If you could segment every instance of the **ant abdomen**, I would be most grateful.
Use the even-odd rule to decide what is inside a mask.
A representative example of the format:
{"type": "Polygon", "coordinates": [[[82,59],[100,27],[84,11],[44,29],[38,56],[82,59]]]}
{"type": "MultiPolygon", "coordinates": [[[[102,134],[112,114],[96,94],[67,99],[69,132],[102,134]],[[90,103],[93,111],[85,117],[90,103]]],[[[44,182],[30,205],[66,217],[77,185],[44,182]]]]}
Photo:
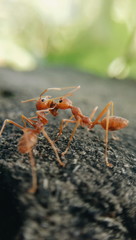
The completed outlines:
{"type": "Polygon", "coordinates": [[[29,153],[32,148],[36,145],[37,141],[37,134],[32,130],[27,128],[23,130],[24,132],[24,133],[20,139],[19,143],[18,144],[18,151],[23,154],[28,153],[29,153]]]}
{"type": "MultiPolygon", "coordinates": [[[[127,119],[120,117],[114,116],[110,116],[109,119],[108,129],[109,131],[113,131],[118,130],[124,128],[128,125],[129,121],[127,119]]],[[[100,123],[102,127],[106,130],[106,126],[107,118],[106,116],[100,123]]]]}

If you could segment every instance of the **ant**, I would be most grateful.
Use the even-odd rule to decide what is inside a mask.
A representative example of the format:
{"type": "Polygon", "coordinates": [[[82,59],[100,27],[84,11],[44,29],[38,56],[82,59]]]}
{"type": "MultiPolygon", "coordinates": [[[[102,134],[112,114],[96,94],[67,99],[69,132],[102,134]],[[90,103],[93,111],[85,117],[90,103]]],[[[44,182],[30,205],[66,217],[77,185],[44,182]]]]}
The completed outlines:
{"type": "Polygon", "coordinates": [[[44,113],[38,113],[37,111],[37,116],[30,118],[28,118],[23,115],[21,116],[24,124],[24,126],[22,126],[11,120],[7,119],[5,120],[3,124],[0,133],[0,137],[7,123],[13,124],[14,125],[19,128],[23,131],[23,134],[19,141],[18,146],[18,151],[23,154],[24,154],[28,153],[29,155],[31,168],[32,170],[32,185],[28,192],[33,193],[35,193],[37,189],[37,182],[36,165],[35,160],[33,156],[33,152],[32,151],[37,142],[37,137],[41,132],[51,145],[53,150],[54,150],[56,157],[57,160],[61,166],[62,166],[66,165],[60,160],[57,149],[55,145],[48,135],[46,131],[45,132],[44,127],[48,122],[48,121],[46,117],[47,113],[53,109],[48,108],[50,109],[45,110],[44,113]],[[31,125],[34,128],[26,127],[26,126],[27,123],[31,125]],[[35,119],[37,120],[32,120],[35,119]]]}
{"type": "MultiPolygon", "coordinates": [[[[84,115],[83,114],[80,109],[80,108],[73,106],[72,101],[69,99],[65,97],[70,96],[71,96],[73,92],[74,92],[80,88],[80,86],[76,86],[78,87],[57,88],[49,88],[43,91],[38,99],[37,98],[24,101],[22,102],[25,102],[37,100],[36,105],[38,112],[43,112],[49,108],[47,107],[51,107],[54,108],[50,110],[50,113],[55,116],[59,115],[58,114],[58,110],[60,109],[62,110],[71,109],[72,115],[70,119],[63,119],[61,122],[57,139],[55,140],[57,141],[59,137],[62,133],[64,127],[69,123],[75,123],[72,133],[70,136],[68,144],[66,150],[62,153],[62,157],[63,156],[67,153],[74,135],[79,125],[86,127],[91,130],[95,125],[101,125],[104,130],[106,131],[105,136],[105,162],[108,167],[112,167],[113,166],[108,160],[108,154],[107,150],[108,146],[108,131],[114,131],[119,130],[126,127],[127,126],[129,122],[128,120],[121,117],[115,116],[113,116],[113,111],[114,105],[112,101],[109,102],[104,108],[95,120],[93,122],[92,120],[98,108],[98,106],[94,108],[92,112],[89,117],[84,115]],[[54,98],[50,99],[50,96],[46,96],[45,98],[41,98],[43,94],[50,90],[62,90],[67,89],[70,88],[75,88],[72,91],[59,98],[59,101],[57,104],[54,100],[58,99],[58,98],[54,98]],[[104,117],[101,121],[101,119],[106,113],[106,117],[104,117]],[[74,116],[75,120],[71,120],[74,116]]],[[[114,137],[113,135],[114,139],[118,139],[114,137]]]]}
{"type": "MultiPolygon", "coordinates": [[[[108,145],[108,132],[110,131],[114,131],[119,130],[128,126],[129,121],[126,119],[121,117],[115,116],[113,116],[113,109],[114,105],[112,101],[109,102],[104,108],[95,120],[93,122],[92,120],[98,108],[98,106],[95,107],[89,117],[84,115],[83,114],[79,108],[72,105],[72,101],[66,98],[61,98],[58,103],[57,106],[58,109],[66,110],[67,109],[71,109],[72,115],[75,119],[75,120],[68,119],[64,119],[61,121],[60,128],[58,135],[58,137],[62,134],[63,128],[64,123],[75,123],[72,133],[70,136],[68,144],[66,150],[62,153],[62,157],[63,156],[67,153],[74,135],[79,125],[83,126],[81,127],[85,127],[86,126],[90,131],[96,125],[101,125],[102,128],[106,131],[105,136],[105,162],[108,167],[113,167],[113,166],[108,160],[108,151],[107,153],[108,145]],[[106,117],[104,117],[101,121],[101,119],[106,113],[106,117]],[[110,109],[111,106],[111,111],[110,109]]],[[[117,138],[113,136],[114,139],[118,139],[117,138]]],[[[55,139],[58,140],[58,139],[59,138],[55,139]]]]}

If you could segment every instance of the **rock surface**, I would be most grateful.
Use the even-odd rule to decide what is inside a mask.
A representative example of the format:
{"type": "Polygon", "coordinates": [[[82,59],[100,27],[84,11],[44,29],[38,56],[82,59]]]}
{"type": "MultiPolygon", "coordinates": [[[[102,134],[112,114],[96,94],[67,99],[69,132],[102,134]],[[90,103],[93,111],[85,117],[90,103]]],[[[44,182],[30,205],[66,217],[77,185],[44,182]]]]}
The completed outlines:
{"type": "MultiPolygon", "coordinates": [[[[56,161],[54,153],[49,144],[41,134],[39,140],[34,150],[34,154],[37,164],[38,186],[38,190],[35,195],[29,194],[27,191],[31,184],[31,171],[29,163],[29,159],[27,155],[21,155],[17,150],[17,143],[21,135],[21,130],[10,124],[7,125],[0,140],[0,240],[7,240],[85,240],[136,240],[136,158],[135,154],[136,132],[135,121],[136,117],[135,104],[135,95],[136,83],[132,81],[105,80],[92,75],[74,70],[62,68],[49,68],[27,73],[16,72],[6,69],[0,69],[0,127],[6,118],[11,119],[21,124],[21,114],[28,116],[35,116],[35,110],[34,102],[23,104],[19,101],[33,97],[37,97],[43,90],[49,87],[63,87],[68,86],[81,85],[81,89],[70,98],[75,106],[79,106],[85,115],[89,115],[95,106],[99,106],[98,114],[111,99],[115,105],[115,115],[127,118],[130,122],[128,128],[118,131],[119,142],[109,138],[109,161],[115,166],[112,168],[107,168],[104,162],[104,143],[103,145],[104,131],[99,126],[88,132],[86,128],[79,127],[67,155],[62,159],[66,164],[65,168],[60,167],[56,161]]],[[[63,111],[57,118],[49,116],[49,123],[45,128],[52,140],[56,137],[61,118],[67,118],[71,115],[69,111],[63,111]]],[[[64,130],[63,135],[57,143],[58,148],[62,151],[66,148],[69,136],[73,127],[70,123],[64,130]]],[[[52,92],[48,95],[56,96],[57,92],[52,92]]]]}

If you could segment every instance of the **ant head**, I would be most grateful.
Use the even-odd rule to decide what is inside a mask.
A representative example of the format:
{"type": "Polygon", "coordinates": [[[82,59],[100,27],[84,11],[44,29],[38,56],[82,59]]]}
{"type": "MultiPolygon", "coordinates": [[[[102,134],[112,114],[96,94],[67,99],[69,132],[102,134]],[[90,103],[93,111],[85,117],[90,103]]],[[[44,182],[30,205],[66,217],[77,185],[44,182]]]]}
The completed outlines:
{"type": "Polygon", "coordinates": [[[42,99],[42,97],[37,100],[36,105],[37,110],[42,110],[50,108],[50,106],[52,102],[53,101],[49,99],[50,97],[51,96],[48,96],[44,97],[42,99]]]}
{"type": "Polygon", "coordinates": [[[59,103],[58,102],[57,107],[60,109],[64,109],[64,110],[72,107],[72,101],[66,98],[60,98],[59,103]]]}

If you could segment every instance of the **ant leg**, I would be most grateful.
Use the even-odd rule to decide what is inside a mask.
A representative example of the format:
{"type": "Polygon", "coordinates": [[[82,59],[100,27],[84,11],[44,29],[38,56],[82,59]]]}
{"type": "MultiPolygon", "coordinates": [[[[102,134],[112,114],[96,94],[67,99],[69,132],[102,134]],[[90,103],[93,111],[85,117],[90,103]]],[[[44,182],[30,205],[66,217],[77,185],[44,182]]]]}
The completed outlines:
{"type": "Polygon", "coordinates": [[[32,119],[37,119],[37,116],[32,117],[28,118],[35,124],[37,121],[38,120],[34,120],[32,119]]]}
{"type": "Polygon", "coordinates": [[[105,141],[105,162],[108,167],[113,167],[113,166],[110,162],[109,164],[108,157],[108,151],[107,153],[108,147],[108,134],[109,122],[110,112],[108,109],[107,113],[106,122],[106,126],[105,141]]]}
{"type": "Polygon", "coordinates": [[[61,121],[59,135],[63,134],[62,133],[63,128],[66,127],[67,124],[70,123],[76,123],[78,121],[74,120],[70,120],[73,118],[73,114],[70,119],[64,119],[61,121]],[[63,127],[63,123],[65,122],[65,125],[63,127]]]}
{"type": "MultiPolygon", "coordinates": [[[[63,129],[68,125],[69,121],[68,121],[63,125],[63,129]]],[[[73,115],[68,119],[71,120],[72,120],[73,117],[74,119],[74,115],[73,115]]],[[[72,122],[73,124],[73,121],[72,122]]],[[[75,122],[76,122],[76,121],[75,120],[75,122]]]]}
{"type": "Polygon", "coordinates": [[[65,166],[65,164],[60,160],[56,147],[53,142],[48,135],[44,129],[43,128],[42,132],[44,136],[48,141],[51,145],[55,153],[57,160],[61,166],[65,166]]]}
{"type": "MultiPolygon", "coordinates": [[[[66,122],[63,127],[63,129],[67,126],[69,122],[66,122]]],[[[69,120],[73,120],[71,119],[75,116],[73,115],[69,118],[69,120]]]]}
{"type": "Polygon", "coordinates": [[[24,115],[21,115],[21,118],[25,128],[26,128],[26,122],[24,118],[24,115]]]}
{"type": "Polygon", "coordinates": [[[91,121],[94,116],[98,108],[98,106],[96,106],[93,110],[89,117],[89,118],[91,121]]]}
{"type": "MultiPolygon", "coordinates": [[[[112,132],[112,139],[116,140],[120,140],[119,139],[118,135],[117,137],[116,134],[112,132]]],[[[114,104],[112,104],[111,109],[111,116],[115,115],[114,114],[114,104]]]]}
{"type": "Polygon", "coordinates": [[[73,136],[74,136],[77,129],[80,124],[80,120],[78,120],[77,119],[76,124],[73,130],[69,140],[68,145],[66,149],[62,154],[63,157],[67,152],[70,146],[71,140],[72,142],[73,136]]]}
{"type": "MultiPolygon", "coordinates": [[[[36,113],[38,115],[41,113],[46,113],[44,114],[48,115],[50,110],[49,109],[46,109],[42,110],[37,110],[36,113]],[[47,113],[45,112],[48,111],[47,113]]],[[[51,110],[52,110],[52,109],[51,108],[51,110]]]]}
{"type": "MultiPolygon", "coordinates": [[[[26,127],[26,123],[28,123],[32,126],[35,127],[35,123],[34,125],[35,121],[31,120],[32,119],[25,117],[27,116],[21,115],[22,120],[24,124],[25,129],[26,127]]],[[[35,117],[34,116],[34,118],[35,118],[35,117]]]]}
{"type": "Polygon", "coordinates": [[[64,128],[65,127],[69,124],[67,123],[74,123],[78,122],[75,120],[71,120],[74,116],[73,115],[69,118],[71,119],[63,119],[60,124],[59,131],[59,133],[57,135],[57,140],[56,138],[55,142],[58,141],[59,138],[62,134],[62,132],[64,128]],[[64,123],[65,123],[65,124],[64,125],[64,123]]]}
{"type": "Polygon", "coordinates": [[[41,113],[45,113],[47,115],[51,112],[49,111],[55,109],[53,108],[49,108],[47,109],[37,110],[36,113],[38,115],[41,113]]]}
{"type": "Polygon", "coordinates": [[[7,119],[4,121],[4,122],[0,131],[0,136],[1,136],[7,123],[8,123],[12,124],[19,128],[23,130],[25,128],[15,122],[11,120],[7,119]]]}
{"type": "Polygon", "coordinates": [[[29,152],[30,162],[32,173],[32,185],[30,189],[28,189],[28,192],[31,193],[35,193],[37,189],[37,178],[36,169],[36,165],[35,160],[32,153],[32,150],[29,152]]]}
{"type": "Polygon", "coordinates": [[[37,119],[37,116],[34,116],[29,118],[30,120],[33,119],[37,119]]]}
{"type": "Polygon", "coordinates": [[[107,113],[106,122],[106,127],[105,131],[106,129],[105,138],[105,161],[107,166],[112,167],[112,164],[108,162],[108,155],[107,151],[108,141],[108,136],[109,122],[110,112],[109,108],[111,107],[111,112],[113,115],[113,102],[111,102],[113,101],[109,102],[98,116],[93,123],[93,126],[97,125],[95,124],[100,124],[101,126],[101,122],[99,122],[99,121],[105,113],[107,113]]]}
{"type": "MultiPolygon", "coordinates": [[[[117,136],[116,135],[116,134],[112,132],[111,136],[112,134],[112,139],[117,140],[117,141],[121,139],[117,136]]],[[[114,105],[112,104],[111,112],[111,116],[115,115],[114,114],[114,105]]]]}
{"type": "Polygon", "coordinates": [[[112,101],[108,103],[98,116],[95,120],[94,122],[93,120],[93,125],[99,124],[99,122],[98,121],[102,118],[105,113],[107,113],[108,110],[111,105],[111,114],[113,114],[113,107],[114,105],[112,101]]]}

